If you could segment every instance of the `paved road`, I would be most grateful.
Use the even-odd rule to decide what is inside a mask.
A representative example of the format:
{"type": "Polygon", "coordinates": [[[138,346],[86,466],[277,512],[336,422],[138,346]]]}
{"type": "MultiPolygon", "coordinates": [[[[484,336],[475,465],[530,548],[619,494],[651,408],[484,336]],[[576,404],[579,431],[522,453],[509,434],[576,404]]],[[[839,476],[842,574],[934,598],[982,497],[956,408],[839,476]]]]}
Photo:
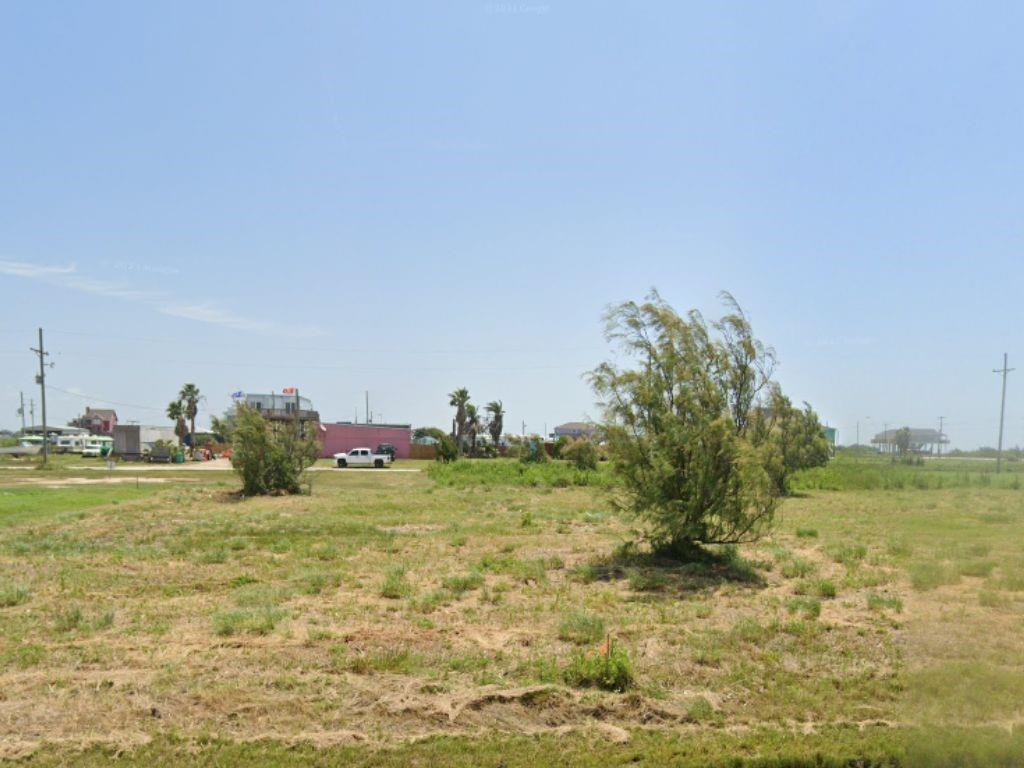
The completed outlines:
{"type": "MultiPolygon", "coordinates": [[[[232,467],[229,459],[219,458],[208,461],[194,462],[186,462],[182,464],[155,464],[143,462],[120,462],[115,464],[113,471],[121,472],[178,471],[231,471],[232,467]]],[[[342,473],[377,472],[384,473],[394,472],[409,473],[422,472],[420,468],[402,468],[390,467],[386,469],[362,468],[352,468],[338,469],[332,466],[312,466],[308,471],[332,471],[342,473]]],[[[109,471],[103,461],[95,464],[81,465],[68,465],[67,469],[76,470],[109,471]]]]}

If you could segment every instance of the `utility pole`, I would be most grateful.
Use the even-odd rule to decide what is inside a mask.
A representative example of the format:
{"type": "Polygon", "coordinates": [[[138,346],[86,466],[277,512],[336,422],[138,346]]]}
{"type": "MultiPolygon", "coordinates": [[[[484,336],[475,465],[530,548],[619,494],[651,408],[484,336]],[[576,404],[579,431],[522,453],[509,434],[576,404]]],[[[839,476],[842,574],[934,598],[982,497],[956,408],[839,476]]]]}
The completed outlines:
{"type": "Polygon", "coordinates": [[[34,429],[35,425],[34,416],[35,416],[34,403],[34,399],[30,398],[30,403],[29,408],[31,420],[30,424],[34,429]]]}
{"type": "Polygon", "coordinates": [[[994,369],[993,372],[1002,375],[1002,388],[999,433],[997,451],[997,473],[1001,472],[1001,463],[1003,439],[1004,427],[1005,405],[1006,391],[1006,382],[1007,374],[1015,369],[1007,368],[1008,360],[1008,354],[1004,353],[1003,369],[994,369]]]}
{"type": "Polygon", "coordinates": [[[46,465],[48,458],[48,440],[46,418],[46,401],[45,378],[45,370],[46,364],[45,359],[49,353],[45,352],[43,338],[43,328],[38,328],[38,348],[31,348],[31,351],[35,352],[39,358],[39,374],[36,381],[40,385],[41,391],[42,425],[43,437],[43,464],[46,465]]]}
{"type": "Polygon", "coordinates": [[[23,392],[19,392],[20,400],[20,406],[18,410],[18,413],[21,418],[21,428],[23,435],[24,433],[26,424],[25,423],[25,409],[23,392]]]}
{"type": "Polygon", "coordinates": [[[371,423],[370,417],[369,404],[369,395],[367,389],[365,392],[365,406],[366,422],[367,424],[371,423]]]}
{"type": "Polygon", "coordinates": [[[942,444],[943,432],[944,416],[939,416],[939,428],[938,441],[937,448],[938,456],[941,457],[942,444]]]}
{"type": "Polygon", "coordinates": [[[885,452],[888,453],[889,451],[889,444],[888,427],[887,422],[883,422],[883,437],[885,448],[885,452]]]}
{"type": "Polygon", "coordinates": [[[522,421],[522,435],[525,439],[526,433],[526,425],[525,421],[522,421]]]}

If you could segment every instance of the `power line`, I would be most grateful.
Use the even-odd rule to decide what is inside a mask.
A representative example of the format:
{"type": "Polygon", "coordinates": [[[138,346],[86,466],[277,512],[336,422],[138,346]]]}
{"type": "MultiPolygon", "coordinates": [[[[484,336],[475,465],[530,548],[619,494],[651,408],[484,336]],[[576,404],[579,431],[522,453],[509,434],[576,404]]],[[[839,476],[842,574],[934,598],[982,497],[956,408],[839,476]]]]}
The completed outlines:
{"type": "MultiPolygon", "coordinates": [[[[313,370],[360,372],[411,373],[441,372],[446,373],[501,372],[543,370],[584,370],[588,365],[529,365],[470,367],[454,366],[420,366],[416,365],[383,367],[379,366],[356,366],[329,364],[245,362],[218,360],[178,360],[161,357],[159,362],[170,365],[185,365],[224,368],[275,369],[296,371],[313,370]]],[[[64,357],[88,359],[125,361],[124,355],[104,355],[73,352],[68,353],[56,352],[59,356],[64,357]]]]}
{"type": "MultiPolygon", "coordinates": [[[[289,351],[347,354],[372,353],[393,355],[400,354],[422,355],[426,354],[453,355],[478,354],[504,354],[512,352],[536,352],[536,345],[475,348],[409,349],[389,349],[380,347],[362,348],[318,346],[294,346],[282,341],[280,345],[261,343],[260,349],[278,348],[289,351]]],[[[199,346],[215,348],[229,345],[205,342],[198,340],[168,337],[144,337],[93,332],[50,329],[49,333],[98,338],[105,340],[114,339],[143,342],[153,344],[179,344],[192,348],[199,346]]],[[[606,347],[598,345],[587,346],[545,347],[547,351],[562,353],[575,351],[588,352],[595,351],[602,352],[607,351],[606,347]]]]}
{"type": "Polygon", "coordinates": [[[50,389],[85,400],[93,401],[109,405],[114,405],[154,411],[163,412],[164,409],[150,406],[108,400],[81,393],[63,389],[50,384],[50,389]]]}

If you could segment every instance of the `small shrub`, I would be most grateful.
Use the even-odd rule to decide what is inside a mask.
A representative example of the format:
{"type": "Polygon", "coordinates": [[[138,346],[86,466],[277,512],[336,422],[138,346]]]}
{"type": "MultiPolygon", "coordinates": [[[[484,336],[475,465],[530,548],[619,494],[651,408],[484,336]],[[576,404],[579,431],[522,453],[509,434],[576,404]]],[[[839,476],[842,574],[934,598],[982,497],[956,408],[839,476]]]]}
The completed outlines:
{"type": "Polygon", "coordinates": [[[558,635],[561,640],[581,645],[598,643],[604,635],[604,623],[600,616],[581,611],[577,611],[569,614],[560,622],[558,635]]]}
{"type": "Polygon", "coordinates": [[[858,565],[867,555],[867,550],[865,546],[860,544],[847,544],[831,549],[829,553],[835,562],[843,564],[849,567],[858,565]]]}
{"type": "Polygon", "coordinates": [[[794,557],[784,561],[781,568],[782,575],[786,578],[802,578],[813,574],[816,570],[816,566],[811,562],[803,558],[798,557],[794,557]]]}
{"type": "Polygon", "coordinates": [[[357,654],[351,657],[346,656],[347,652],[343,645],[333,650],[334,655],[340,657],[342,667],[359,674],[365,674],[369,672],[386,672],[407,674],[413,671],[419,659],[406,648],[386,648],[357,654]]]}
{"type": "Polygon", "coordinates": [[[401,567],[394,567],[387,570],[380,592],[381,596],[390,599],[399,599],[407,596],[411,594],[412,588],[405,576],[405,569],[401,567]]]}
{"type": "Polygon", "coordinates": [[[585,439],[579,439],[569,443],[562,448],[561,458],[566,459],[576,470],[588,472],[597,470],[599,461],[599,451],[592,441],[585,439]]]}
{"type": "Polygon", "coordinates": [[[901,599],[895,596],[891,596],[878,593],[869,593],[866,599],[868,608],[873,611],[892,610],[896,612],[901,612],[903,608],[903,604],[901,599]]]}
{"type": "Polygon", "coordinates": [[[959,575],[956,571],[941,564],[932,562],[913,563],[908,570],[913,588],[920,591],[928,591],[944,585],[953,584],[959,581],[959,575]]]}
{"type": "Polygon", "coordinates": [[[821,603],[820,599],[814,597],[804,596],[793,598],[787,601],[786,606],[789,613],[799,613],[804,617],[810,619],[815,619],[820,616],[821,608],[821,603]]]}
{"type": "Polygon", "coordinates": [[[471,572],[464,575],[450,576],[442,579],[442,587],[457,596],[471,590],[477,589],[483,585],[484,581],[482,574],[478,572],[471,572]]]}
{"type": "Polygon", "coordinates": [[[996,592],[984,590],[979,593],[979,603],[982,607],[991,608],[1003,608],[1009,605],[1010,601],[1007,597],[996,592]]]}
{"type": "Polygon", "coordinates": [[[1004,570],[1003,574],[995,581],[998,588],[1003,590],[1017,592],[1024,591],[1024,572],[1018,571],[1010,571],[1008,572],[1004,570]]]}
{"type": "Polygon", "coordinates": [[[84,621],[84,617],[81,609],[77,606],[69,606],[69,607],[58,611],[55,617],[55,629],[59,632],[68,632],[81,627],[84,621]]]}
{"type": "Polygon", "coordinates": [[[244,633],[259,635],[268,635],[286,615],[285,611],[269,607],[255,609],[247,609],[217,612],[213,618],[213,632],[219,636],[231,636],[244,633]]]}
{"type": "Polygon", "coordinates": [[[664,573],[654,570],[642,570],[639,569],[631,571],[629,578],[629,583],[631,588],[636,591],[659,591],[665,588],[668,583],[668,578],[664,573]]]}
{"type": "Polygon", "coordinates": [[[837,593],[837,589],[834,583],[827,579],[806,579],[798,584],[794,591],[799,595],[807,595],[827,599],[832,599],[836,597],[837,593]]]}
{"type": "Polygon", "coordinates": [[[959,575],[973,577],[985,577],[989,576],[995,566],[995,562],[988,560],[972,560],[958,564],[959,575]]]}
{"type": "Polygon", "coordinates": [[[280,585],[252,584],[241,587],[234,591],[233,598],[236,605],[243,608],[268,607],[275,606],[290,596],[289,591],[280,585]]]}
{"type": "Polygon", "coordinates": [[[628,689],[633,683],[632,665],[625,650],[615,645],[608,653],[578,654],[572,658],[568,666],[563,672],[563,678],[566,683],[574,687],[592,687],[610,691],[622,692],[628,689]]]}
{"type": "Polygon", "coordinates": [[[772,627],[761,625],[756,619],[750,618],[742,618],[734,624],[730,631],[733,638],[741,642],[752,643],[756,644],[762,642],[770,637],[774,632],[772,627]]]}
{"type": "Polygon", "coordinates": [[[423,613],[430,613],[438,608],[451,602],[452,597],[452,593],[446,589],[441,588],[433,590],[411,601],[411,605],[414,610],[423,613]]]}
{"type": "Polygon", "coordinates": [[[28,601],[30,593],[26,587],[19,585],[13,584],[0,587],[0,608],[17,606],[28,601]]]}
{"type": "Polygon", "coordinates": [[[699,697],[690,704],[687,710],[687,720],[698,723],[718,720],[718,715],[708,700],[703,697],[699,697]]]}
{"type": "Polygon", "coordinates": [[[796,536],[799,538],[818,538],[818,530],[811,528],[796,528],[796,536]]]}
{"type": "Polygon", "coordinates": [[[242,493],[247,496],[281,493],[299,493],[301,477],[305,469],[314,463],[319,453],[319,446],[312,436],[304,438],[299,436],[295,427],[289,424],[276,427],[269,422],[255,409],[241,404],[235,411],[236,425],[232,443],[231,464],[243,483],[242,493]]]}

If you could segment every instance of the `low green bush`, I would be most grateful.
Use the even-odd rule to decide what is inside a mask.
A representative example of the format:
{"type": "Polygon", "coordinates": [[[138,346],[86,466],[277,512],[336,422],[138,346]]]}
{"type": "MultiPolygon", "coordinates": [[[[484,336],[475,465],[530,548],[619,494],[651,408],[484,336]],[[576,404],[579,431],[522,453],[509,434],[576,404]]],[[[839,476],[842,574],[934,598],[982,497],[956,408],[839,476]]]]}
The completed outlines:
{"type": "Polygon", "coordinates": [[[631,661],[623,648],[614,645],[607,653],[576,654],[571,660],[563,672],[563,678],[570,686],[586,688],[590,687],[608,691],[623,692],[632,686],[634,681],[631,661]]]}
{"type": "Polygon", "coordinates": [[[449,487],[486,486],[514,486],[558,488],[575,486],[584,487],[610,487],[614,482],[612,474],[602,465],[595,471],[580,471],[567,462],[553,461],[542,463],[523,462],[506,459],[468,459],[449,464],[433,464],[427,468],[427,474],[436,484],[449,487]]]}
{"type": "Polygon", "coordinates": [[[581,645],[598,643],[604,636],[604,623],[600,616],[581,611],[574,611],[563,618],[559,626],[559,639],[581,645]]]}
{"type": "Polygon", "coordinates": [[[400,567],[392,567],[386,573],[380,592],[381,596],[390,599],[397,599],[405,597],[411,594],[412,590],[411,586],[406,578],[404,568],[400,567]]]}

